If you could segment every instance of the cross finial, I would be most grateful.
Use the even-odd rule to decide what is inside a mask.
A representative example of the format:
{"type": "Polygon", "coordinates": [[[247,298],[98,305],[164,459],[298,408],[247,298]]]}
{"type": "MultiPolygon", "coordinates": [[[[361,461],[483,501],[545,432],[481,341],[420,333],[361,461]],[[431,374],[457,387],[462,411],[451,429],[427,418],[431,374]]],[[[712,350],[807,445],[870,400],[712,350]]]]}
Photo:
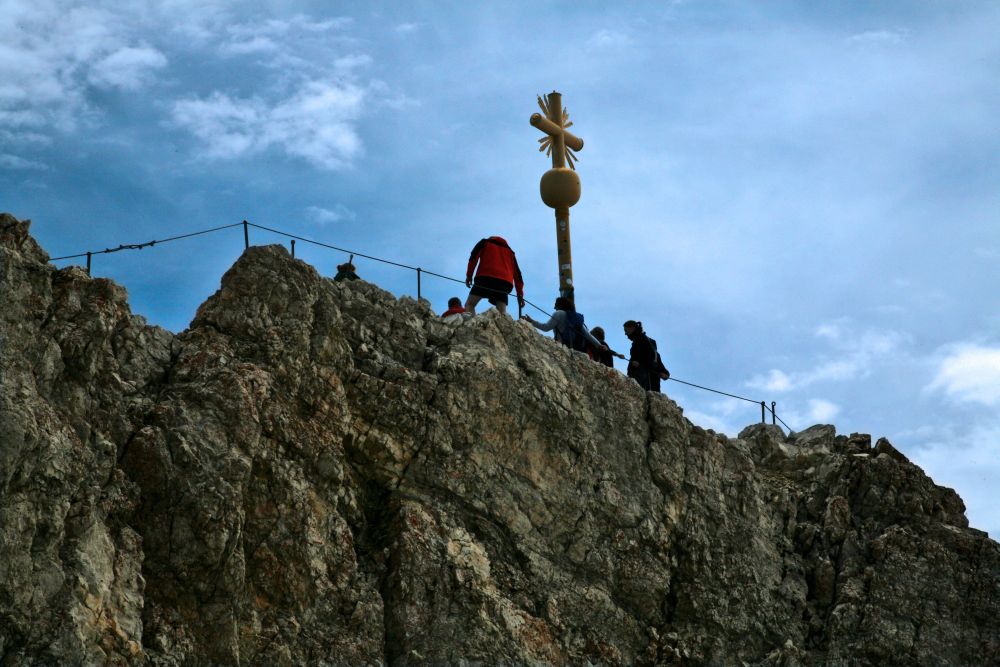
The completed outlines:
{"type": "Polygon", "coordinates": [[[541,145],[538,151],[546,151],[546,156],[551,155],[553,168],[564,168],[568,165],[571,169],[575,169],[575,163],[578,159],[574,152],[583,149],[583,140],[569,132],[567,128],[574,124],[569,120],[568,111],[562,108],[561,93],[554,91],[549,94],[537,98],[539,106],[544,114],[535,113],[530,118],[530,124],[548,135],[538,140],[541,145]]]}

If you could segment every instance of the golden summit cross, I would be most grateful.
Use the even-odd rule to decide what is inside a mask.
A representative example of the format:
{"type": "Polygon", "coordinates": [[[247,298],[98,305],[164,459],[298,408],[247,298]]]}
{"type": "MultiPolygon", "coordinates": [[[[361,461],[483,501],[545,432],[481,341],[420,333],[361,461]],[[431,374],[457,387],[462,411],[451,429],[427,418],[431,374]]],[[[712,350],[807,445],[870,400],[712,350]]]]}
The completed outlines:
{"type": "Polygon", "coordinates": [[[544,114],[535,113],[530,117],[529,124],[547,134],[539,140],[540,146],[539,151],[546,151],[552,157],[552,168],[543,175],[540,182],[540,194],[544,203],[554,209],[557,228],[557,243],[560,285],[560,295],[574,302],[574,289],[572,273],[572,259],[570,241],[569,208],[579,201],[581,193],[581,183],[575,168],[576,156],[574,152],[583,149],[583,140],[567,130],[574,124],[569,120],[568,113],[562,106],[562,95],[554,91],[543,97],[538,97],[538,104],[544,114]]]}

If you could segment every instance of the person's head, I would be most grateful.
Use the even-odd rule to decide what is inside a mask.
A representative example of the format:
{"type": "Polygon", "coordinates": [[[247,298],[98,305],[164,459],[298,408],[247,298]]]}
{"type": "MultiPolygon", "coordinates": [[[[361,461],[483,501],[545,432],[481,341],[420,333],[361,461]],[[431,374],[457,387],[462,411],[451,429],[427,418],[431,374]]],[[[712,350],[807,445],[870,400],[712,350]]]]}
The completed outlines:
{"type": "Polygon", "coordinates": [[[570,312],[574,312],[574,307],[572,301],[565,297],[560,296],[556,298],[554,306],[555,310],[561,310],[570,312]]]}
{"type": "Polygon", "coordinates": [[[337,266],[337,270],[342,272],[347,271],[351,272],[355,271],[355,266],[351,262],[347,262],[337,266]]]}
{"type": "Polygon", "coordinates": [[[602,327],[593,327],[590,331],[593,336],[600,341],[605,342],[605,333],[602,327]]]}
{"type": "Polygon", "coordinates": [[[636,321],[632,320],[627,320],[623,326],[625,335],[630,339],[635,335],[642,332],[642,326],[641,322],[636,321]]]}
{"type": "Polygon", "coordinates": [[[454,308],[462,306],[462,300],[458,297],[453,297],[448,300],[448,304],[449,308],[454,308]]]}

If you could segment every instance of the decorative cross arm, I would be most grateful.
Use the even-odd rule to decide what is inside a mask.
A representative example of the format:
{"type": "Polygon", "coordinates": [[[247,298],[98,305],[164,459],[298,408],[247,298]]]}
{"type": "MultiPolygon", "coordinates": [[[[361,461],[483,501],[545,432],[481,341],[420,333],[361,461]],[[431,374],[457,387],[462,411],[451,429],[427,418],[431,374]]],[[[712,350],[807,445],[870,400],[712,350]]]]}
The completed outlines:
{"type": "Polygon", "coordinates": [[[575,163],[578,159],[574,152],[582,150],[584,141],[567,130],[574,124],[569,119],[567,111],[562,108],[560,93],[554,91],[544,97],[538,97],[538,103],[544,114],[534,113],[529,120],[530,124],[548,135],[538,140],[540,145],[539,151],[547,150],[546,155],[551,155],[554,168],[564,168],[568,162],[569,167],[575,169],[575,163]]]}

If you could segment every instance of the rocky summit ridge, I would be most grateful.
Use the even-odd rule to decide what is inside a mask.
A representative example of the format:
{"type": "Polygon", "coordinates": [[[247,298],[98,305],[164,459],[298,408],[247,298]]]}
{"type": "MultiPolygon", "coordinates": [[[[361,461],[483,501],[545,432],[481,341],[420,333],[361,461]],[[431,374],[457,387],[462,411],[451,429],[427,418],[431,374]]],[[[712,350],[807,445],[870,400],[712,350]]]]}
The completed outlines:
{"type": "Polygon", "coordinates": [[[732,439],[691,424],[676,404],[492,311],[461,323],[443,323],[425,305],[363,282],[334,283],[278,246],[252,247],[232,266],[186,330],[176,336],[131,313],[124,288],[75,268],[55,269],[22,222],[4,213],[0,228],[0,665],[977,665],[1000,664],[1000,545],[968,526],[959,495],[937,485],[887,442],[819,425],[789,437],[773,426],[753,425],[732,439]]]}

